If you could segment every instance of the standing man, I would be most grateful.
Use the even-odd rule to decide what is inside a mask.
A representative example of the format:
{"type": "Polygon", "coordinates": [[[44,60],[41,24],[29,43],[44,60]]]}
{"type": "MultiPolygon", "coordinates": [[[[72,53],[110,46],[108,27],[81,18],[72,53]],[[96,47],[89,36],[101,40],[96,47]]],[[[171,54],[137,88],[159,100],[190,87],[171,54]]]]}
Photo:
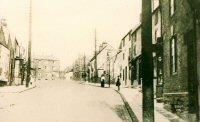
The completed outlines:
{"type": "Polygon", "coordinates": [[[118,88],[118,92],[120,89],[120,84],[121,86],[120,80],[120,76],[118,76],[117,80],[116,85],[118,88]]]}

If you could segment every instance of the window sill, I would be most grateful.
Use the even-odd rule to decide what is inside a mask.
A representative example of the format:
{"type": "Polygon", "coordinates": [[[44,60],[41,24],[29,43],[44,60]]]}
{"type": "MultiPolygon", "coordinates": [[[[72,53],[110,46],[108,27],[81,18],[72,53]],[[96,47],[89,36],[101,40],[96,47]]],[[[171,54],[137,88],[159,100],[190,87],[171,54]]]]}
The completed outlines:
{"type": "Polygon", "coordinates": [[[177,72],[174,72],[170,75],[174,76],[178,74],[177,72]]]}

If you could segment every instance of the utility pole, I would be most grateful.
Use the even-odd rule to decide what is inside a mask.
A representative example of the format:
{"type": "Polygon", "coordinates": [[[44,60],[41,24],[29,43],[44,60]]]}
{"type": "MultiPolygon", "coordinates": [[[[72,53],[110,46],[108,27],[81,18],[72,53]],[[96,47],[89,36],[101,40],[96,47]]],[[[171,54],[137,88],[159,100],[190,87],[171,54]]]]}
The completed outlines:
{"type": "Polygon", "coordinates": [[[110,52],[111,51],[107,50],[107,55],[108,67],[108,78],[109,88],[110,86],[110,52]]]}
{"type": "Polygon", "coordinates": [[[96,28],[95,30],[95,77],[94,75],[95,79],[95,82],[99,81],[98,80],[98,76],[97,63],[97,48],[96,50],[97,46],[96,33],[96,28]]]}
{"type": "Polygon", "coordinates": [[[143,104],[143,122],[154,122],[154,100],[153,83],[153,67],[152,48],[152,23],[151,4],[151,0],[142,0],[142,80],[143,78],[142,82],[143,104]]]}
{"type": "Polygon", "coordinates": [[[32,34],[32,0],[30,0],[29,16],[29,35],[28,50],[28,55],[27,70],[27,74],[26,83],[26,87],[29,87],[29,83],[31,79],[30,77],[31,73],[31,48],[32,34]]]}
{"type": "Polygon", "coordinates": [[[85,62],[86,58],[84,53],[84,69],[83,67],[84,71],[84,76],[83,74],[84,78],[84,81],[86,81],[86,67],[85,62]]]}

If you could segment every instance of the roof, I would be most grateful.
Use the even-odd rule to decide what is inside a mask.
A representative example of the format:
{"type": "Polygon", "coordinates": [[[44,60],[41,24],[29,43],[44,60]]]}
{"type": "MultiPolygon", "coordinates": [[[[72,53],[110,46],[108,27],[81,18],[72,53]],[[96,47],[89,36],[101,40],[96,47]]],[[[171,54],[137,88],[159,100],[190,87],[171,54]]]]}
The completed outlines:
{"type": "Polygon", "coordinates": [[[129,30],[127,34],[122,38],[122,40],[126,38],[124,37],[126,37],[132,32],[132,28],[131,30],[129,30]]]}
{"type": "Polygon", "coordinates": [[[36,60],[51,60],[58,61],[60,60],[52,55],[45,56],[43,55],[38,56],[40,55],[36,56],[35,55],[33,59],[36,60]]]}
{"type": "Polygon", "coordinates": [[[140,23],[136,25],[132,30],[131,34],[136,32],[140,27],[141,29],[141,25],[143,24],[140,23]]]}
{"type": "MultiPolygon", "coordinates": [[[[106,46],[102,48],[103,49],[99,51],[96,55],[98,56],[108,45],[106,45],[106,46]]],[[[95,56],[93,56],[91,60],[90,61],[90,62],[94,60],[95,58],[95,56]]]]}
{"type": "MultiPolygon", "coordinates": [[[[112,46],[111,44],[110,46],[110,44],[106,42],[106,46],[102,48],[98,53],[97,51],[97,56],[107,47],[109,46],[114,49],[112,46]]],[[[90,61],[90,62],[94,60],[95,58],[95,56],[93,56],[91,60],[90,61]]],[[[104,41],[103,43],[105,43],[104,41]]]]}
{"type": "Polygon", "coordinates": [[[1,25],[0,32],[0,44],[6,46],[5,38],[2,26],[1,25]]]}
{"type": "Polygon", "coordinates": [[[7,27],[3,26],[2,27],[4,33],[5,39],[6,44],[8,44],[9,35],[10,33],[7,27]]]}

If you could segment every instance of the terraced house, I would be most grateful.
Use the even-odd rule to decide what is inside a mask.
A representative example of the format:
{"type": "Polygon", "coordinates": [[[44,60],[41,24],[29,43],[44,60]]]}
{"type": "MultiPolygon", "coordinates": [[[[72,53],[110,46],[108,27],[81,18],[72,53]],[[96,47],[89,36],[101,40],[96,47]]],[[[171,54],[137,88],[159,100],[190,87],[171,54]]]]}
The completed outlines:
{"type": "Polygon", "coordinates": [[[23,69],[23,67],[25,60],[25,52],[24,48],[20,45],[19,45],[18,41],[15,36],[13,36],[10,32],[7,27],[7,24],[5,19],[1,19],[0,26],[0,79],[1,85],[18,85],[23,84],[23,81],[25,77],[24,75],[25,73],[23,69]],[[21,49],[21,53],[20,51],[21,49]]]}

